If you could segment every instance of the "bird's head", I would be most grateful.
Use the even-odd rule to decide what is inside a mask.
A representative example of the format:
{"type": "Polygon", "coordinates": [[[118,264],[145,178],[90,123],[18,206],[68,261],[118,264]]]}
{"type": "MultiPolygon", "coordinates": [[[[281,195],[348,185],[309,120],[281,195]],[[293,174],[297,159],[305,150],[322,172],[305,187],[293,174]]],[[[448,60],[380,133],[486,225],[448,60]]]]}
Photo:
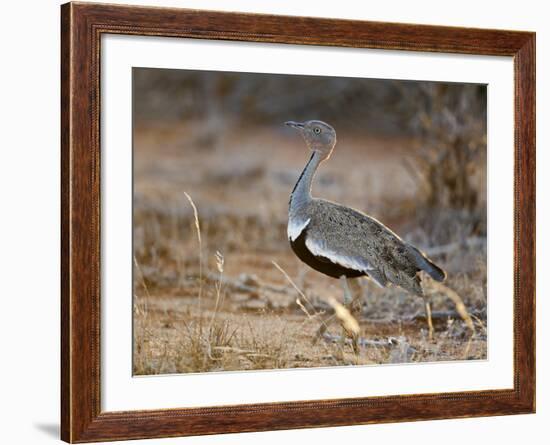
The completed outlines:
{"type": "Polygon", "coordinates": [[[285,125],[292,127],[300,131],[307,145],[312,151],[316,151],[320,153],[324,159],[328,159],[332,152],[336,143],[336,133],[333,127],[323,121],[315,120],[310,120],[302,123],[291,121],[286,122],[285,125]]]}

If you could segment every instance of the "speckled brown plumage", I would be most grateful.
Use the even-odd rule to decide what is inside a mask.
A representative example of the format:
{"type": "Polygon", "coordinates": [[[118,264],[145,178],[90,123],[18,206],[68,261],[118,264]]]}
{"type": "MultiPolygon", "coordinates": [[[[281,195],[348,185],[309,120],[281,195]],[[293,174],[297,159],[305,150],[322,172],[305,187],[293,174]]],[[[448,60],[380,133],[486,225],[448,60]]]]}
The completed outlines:
{"type": "Polygon", "coordinates": [[[385,286],[390,283],[399,286],[416,295],[423,296],[419,273],[423,269],[433,278],[441,282],[445,277],[445,273],[417,249],[403,240],[380,222],[373,218],[354,209],[321,199],[312,199],[304,211],[310,216],[310,221],[307,227],[306,236],[309,245],[317,245],[320,249],[349,257],[351,261],[360,264],[364,262],[367,268],[364,274],[370,277],[381,286],[385,286]]]}

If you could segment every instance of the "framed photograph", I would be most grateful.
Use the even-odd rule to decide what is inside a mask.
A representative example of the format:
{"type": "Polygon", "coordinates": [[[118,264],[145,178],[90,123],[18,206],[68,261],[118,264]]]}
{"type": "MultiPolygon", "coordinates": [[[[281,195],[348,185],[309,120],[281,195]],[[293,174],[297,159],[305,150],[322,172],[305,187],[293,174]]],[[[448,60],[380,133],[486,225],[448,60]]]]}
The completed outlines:
{"type": "Polygon", "coordinates": [[[61,436],[69,443],[529,413],[535,412],[535,33],[523,32],[67,2],[61,9],[62,115],[62,315],[61,436]]]}

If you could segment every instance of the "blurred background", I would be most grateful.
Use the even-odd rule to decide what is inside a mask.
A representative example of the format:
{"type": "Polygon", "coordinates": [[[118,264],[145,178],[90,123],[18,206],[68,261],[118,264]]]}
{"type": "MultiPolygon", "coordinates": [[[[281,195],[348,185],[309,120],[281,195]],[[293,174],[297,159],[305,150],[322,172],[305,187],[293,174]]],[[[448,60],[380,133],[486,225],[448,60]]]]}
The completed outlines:
{"type": "Polygon", "coordinates": [[[472,84],[134,68],[133,75],[134,143],[134,373],[141,374],[409,362],[486,358],[486,85],[472,84]],[[342,301],[338,282],[309,269],[292,254],[286,236],[287,210],[290,192],[309,156],[301,136],[282,124],[288,120],[304,121],[316,118],[328,122],[337,130],[338,142],[332,158],[321,166],[313,187],[313,195],[352,206],[377,218],[408,241],[415,243],[448,271],[448,287],[459,295],[476,324],[476,335],[471,337],[453,302],[445,292],[433,292],[436,342],[426,341],[423,302],[397,288],[379,289],[364,281],[357,291],[363,295],[359,320],[364,338],[381,339],[379,348],[364,347],[359,357],[352,357],[325,340],[312,343],[322,315],[331,312],[325,301],[330,295],[342,301]],[[295,284],[307,299],[304,309],[296,302],[295,284]],[[199,244],[195,215],[198,219],[201,237],[199,244]]]}

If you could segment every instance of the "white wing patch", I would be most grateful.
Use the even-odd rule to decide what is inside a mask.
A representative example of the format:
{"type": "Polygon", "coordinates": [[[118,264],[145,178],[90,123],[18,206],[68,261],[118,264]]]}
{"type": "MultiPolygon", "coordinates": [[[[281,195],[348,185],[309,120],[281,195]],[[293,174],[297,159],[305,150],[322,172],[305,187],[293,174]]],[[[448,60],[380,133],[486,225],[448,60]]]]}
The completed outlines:
{"type": "Polygon", "coordinates": [[[307,248],[315,255],[324,257],[328,259],[332,262],[341,266],[361,272],[368,273],[369,270],[374,270],[365,259],[336,252],[328,248],[322,243],[316,241],[308,237],[305,242],[307,248]]]}
{"type": "Polygon", "coordinates": [[[295,219],[289,219],[287,227],[287,231],[288,237],[291,241],[295,241],[300,235],[310,222],[310,218],[304,221],[300,221],[295,219]]]}

